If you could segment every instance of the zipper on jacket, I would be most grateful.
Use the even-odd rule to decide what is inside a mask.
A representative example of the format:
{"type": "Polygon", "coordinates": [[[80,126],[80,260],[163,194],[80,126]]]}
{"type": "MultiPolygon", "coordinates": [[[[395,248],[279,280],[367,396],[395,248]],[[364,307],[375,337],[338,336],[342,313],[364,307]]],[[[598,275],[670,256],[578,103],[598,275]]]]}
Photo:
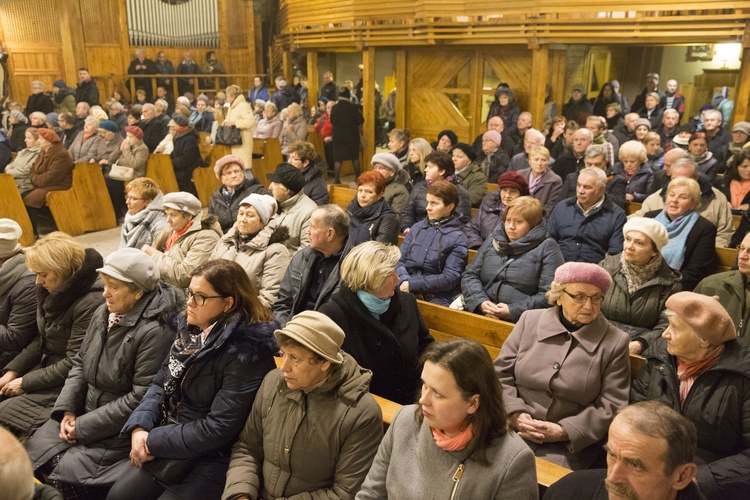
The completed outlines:
{"type": "Polygon", "coordinates": [[[450,500],[454,500],[459,484],[465,468],[465,464],[461,463],[454,474],[452,479],[454,483],[450,496],[450,500]]]}

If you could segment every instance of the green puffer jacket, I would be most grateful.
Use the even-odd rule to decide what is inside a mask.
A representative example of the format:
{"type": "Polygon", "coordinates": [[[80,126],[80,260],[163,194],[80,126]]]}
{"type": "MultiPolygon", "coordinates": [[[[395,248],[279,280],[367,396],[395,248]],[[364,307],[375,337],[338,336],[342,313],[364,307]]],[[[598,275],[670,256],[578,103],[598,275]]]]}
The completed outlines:
{"type": "Polygon", "coordinates": [[[644,349],[654,341],[659,338],[668,325],[667,317],[662,314],[667,298],[673,294],[681,291],[681,276],[679,272],[672,270],[664,261],[657,271],[654,277],[643,284],[631,295],[628,290],[627,280],[622,270],[621,259],[621,253],[607,256],[600,264],[612,276],[613,282],[604,299],[601,306],[601,312],[611,323],[629,334],[632,340],[638,339],[646,344],[644,349]]]}
{"type": "Polygon", "coordinates": [[[478,208],[483,198],[487,193],[487,178],[482,171],[482,167],[476,163],[472,163],[460,172],[456,172],[457,183],[464,187],[468,191],[472,208],[478,208]]]}

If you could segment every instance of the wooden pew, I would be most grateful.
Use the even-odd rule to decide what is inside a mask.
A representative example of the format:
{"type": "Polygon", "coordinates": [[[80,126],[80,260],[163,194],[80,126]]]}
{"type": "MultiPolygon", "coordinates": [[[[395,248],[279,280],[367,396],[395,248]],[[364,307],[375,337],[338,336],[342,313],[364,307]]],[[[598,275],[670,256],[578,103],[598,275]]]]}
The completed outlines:
{"type": "Polygon", "coordinates": [[[77,163],[73,171],[73,188],[84,225],[85,231],[95,231],[113,228],[117,227],[117,220],[100,165],[93,163],[77,163]]]}
{"type": "Polygon", "coordinates": [[[739,228],[739,225],[741,220],[741,216],[739,215],[733,215],[733,226],[735,230],[739,228]]]}
{"type": "Polygon", "coordinates": [[[499,185],[495,183],[487,183],[488,189],[488,193],[496,190],[499,189],[499,185]]]}
{"type": "Polygon", "coordinates": [[[357,190],[346,187],[342,185],[329,185],[329,204],[335,204],[346,210],[351,202],[356,196],[357,190]]]}
{"type": "Polygon", "coordinates": [[[626,202],[625,209],[625,211],[627,215],[631,215],[635,213],[642,208],[642,203],[632,202],[626,202]]]}
{"type": "Polygon", "coordinates": [[[278,164],[283,162],[283,157],[279,140],[276,138],[271,138],[267,139],[254,139],[253,144],[253,154],[263,156],[259,159],[254,157],[252,168],[254,174],[267,189],[270,183],[266,175],[274,172],[278,164]]]}
{"type": "Polygon", "coordinates": [[[737,259],[739,254],[737,249],[729,248],[723,248],[717,247],[716,252],[720,262],[721,266],[720,272],[729,271],[737,263],[737,259]]]}
{"type": "Polygon", "coordinates": [[[23,246],[29,246],[34,244],[35,240],[32,225],[17,186],[12,175],[4,173],[0,175],[0,218],[8,218],[17,222],[21,227],[23,232],[19,242],[23,246]]]}
{"type": "Polygon", "coordinates": [[[324,142],[322,137],[320,133],[314,131],[314,126],[308,124],[308,130],[307,141],[313,145],[316,155],[324,159],[325,159],[325,153],[324,142]]]}
{"type": "Polygon", "coordinates": [[[203,168],[196,168],[193,172],[193,182],[195,186],[198,197],[203,207],[207,207],[212,196],[221,183],[216,177],[212,167],[207,167],[203,168]]]}
{"type": "Polygon", "coordinates": [[[84,234],[86,230],[82,214],[79,208],[77,199],[73,186],[70,189],[50,192],[46,194],[46,203],[49,208],[56,225],[59,230],[72,236],[78,236],[84,234]]]}
{"type": "Polygon", "coordinates": [[[146,177],[156,181],[163,193],[166,194],[179,191],[180,190],[175,176],[170,156],[163,154],[151,154],[148,159],[146,177]]]}

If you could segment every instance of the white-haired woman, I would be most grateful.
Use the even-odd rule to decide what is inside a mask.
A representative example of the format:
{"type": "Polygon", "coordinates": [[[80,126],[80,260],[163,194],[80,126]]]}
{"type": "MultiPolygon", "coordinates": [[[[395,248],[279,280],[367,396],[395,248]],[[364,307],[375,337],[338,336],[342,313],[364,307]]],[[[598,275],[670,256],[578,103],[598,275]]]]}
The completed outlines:
{"type": "Polygon", "coordinates": [[[353,356],[362,367],[372,370],[373,378],[370,388],[371,392],[402,404],[412,403],[419,383],[418,360],[425,348],[433,340],[419,310],[414,296],[397,288],[398,276],[395,269],[401,255],[398,247],[375,241],[368,241],[357,246],[345,257],[341,266],[341,287],[320,310],[336,322],[346,334],[342,349],[353,356]]]}
{"type": "Polygon", "coordinates": [[[626,201],[643,202],[648,195],[653,178],[653,172],[648,162],[647,150],[643,143],[635,140],[630,140],[621,145],[618,154],[619,162],[615,165],[613,169],[615,173],[624,175],[627,181],[626,194],[626,201]]]}
{"type": "Polygon", "coordinates": [[[103,139],[97,134],[100,120],[93,116],[88,116],[84,121],[84,126],[82,131],[75,138],[68,151],[74,163],[80,163],[89,162],[96,159],[97,154],[100,144],[103,139]]]}
{"type": "Polygon", "coordinates": [[[267,102],[263,107],[263,118],[258,121],[257,127],[253,135],[254,138],[259,138],[263,139],[268,138],[279,138],[284,125],[279,116],[277,106],[271,102],[267,102]]]}
{"type": "Polygon", "coordinates": [[[279,136],[282,150],[282,154],[286,157],[288,153],[289,146],[296,141],[305,141],[307,136],[307,124],[304,118],[302,107],[296,103],[292,103],[286,108],[287,116],[279,136]]]}

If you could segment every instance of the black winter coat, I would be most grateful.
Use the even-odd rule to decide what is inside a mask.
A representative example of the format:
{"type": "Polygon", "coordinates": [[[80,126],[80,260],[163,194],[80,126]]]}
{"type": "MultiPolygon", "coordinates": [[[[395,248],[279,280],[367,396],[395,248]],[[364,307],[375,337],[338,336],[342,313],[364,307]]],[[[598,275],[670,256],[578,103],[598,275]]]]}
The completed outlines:
{"type": "Polygon", "coordinates": [[[349,229],[349,246],[353,247],[366,241],[377,241],[388,244],[394,245],[398,244],[399,223],[397,214],[393,210],[388,202],[383,198],[369,207],[361,208],[355,196],[347,209],[350,220],[349,229]]]}
{"type": "Polygon", "coordinates": [[[563,107],[562,114],[568,121],[572,120],[576,122],[581,114],[593,114],[593,108],[585,93],[583,95],[579,101],[574,101],[572,97],[569,100],[563,107]]]}
{"type": "Polygon", "coordinates": [[[361,367],[370,369],[373,373],[369,392],[401,404],[409,404],[413,402],[419,386],[420,373],[418,359],[426,347],[434,341],[423,319],[414,296],[396,289],[388,309],[378,320],[369,312],[355,293],[344,284],[333,296],[330,301],[321,307],[320,312],[328,316],[339,325],[346,335],[342,349],[353,357],[361,367]]]}
{"type": "Polygon", "coordinates": [[[306,169],[302,171],[305,178],[305,184],[303,190],[305,194],[319,206],[328,204],[329,198],[328,186],[323,176],[327,166],[323,158],[317,157],[312,164],[308,165],[306,169]]]}
{"type": "Polygon", "coordinates": [[[29,125],[23,122],[19,122],[11,126],[9,141],[10,149],[14,152],[18,152],[26,148],[25,139],[25,132],[29,125]]]}
{"type": "Polygon", "coordinates": [[[94,79],[91,77],[88,81],[77,84],[75,95],[76,99],[76,103],[82,102],[86,102],[91,106],[100,105],[100,96],[98,87],[94,79]]]}
{"type": "MultiPolygon", "coordinates": [[[[122,434],[129,434],[138,426],[150,432],[146,444],[151,454],[157,458],[228,457],[233,443],[244,425],[259,387],[265,375],[275,367],[274,356],[278,350],[273,332],[279,326],[276,322],[262,323],[248,323],[235,316],[216,324],[208,337],[207,344],[184,369],[179,388],[170,398],[164,395],[164,384],[169,378],[169,355],[145,395],[122,429],[122,434]],[[161,424],[166,415],[162,412],[162,400],[172,410],[168,416],[173,423],[161,424]]],[[[179,313],[167,324],[174,337],[188,328],[185,317],[179,313]]]]}
{"type": "Polygon", "coordinates": [[[478,210],[472,217],[469,222],[464,225],[464,232],[467,238],[468,249],[478,249],[491,234],[502,220],[502,212],[500,208],[500,188],[485,195],[478,210]]]}
{"type": "Polygon", "coordinates": [[[209,202],[209,213],[216,216],[221,226],[222,231],[226,234],[236,221],[240,203],[242,200],[251,194],[267,194],[268,192],[258,179],[254,177],[252,180],[245,179],[235,190],[229,202],[221,192],[224,186],[220,186],[213,194],[209,202]]]}
{"type": "Polygon", "coordinates": [[[0,131],[0,173],[4,173],[6,166],[10,164],[13,161],[10,139],[4,137],[0,131]]]}
{"type": "Polygon", "coordinates": [[[164,125],[164,124],[157,116],[148,121],[142,121],[137,125],[143,130],[143,142],[148,146],[149,151],[152,155],[154,151],[159,144],[165,137],[169,131],[164,125]]]}
{"type": "Polygon", "coordinates": [[[701,490],[709,499],[736,500],[747,499],[750,494],[750,485],[747,478],[750,467],[750,376],[750,349],[735,340],[726,341],[724,350],[715,365],[695,379],[683,405],[680,401],[676,359],[667,353],[666,340],[660,337],[642,354],[647,360],[631,387],[630,403],[648,400],[662,401],[692,421],[698,431],[697,478],[701,490]]]}
{"type": "Polygon", "coordinates": [[[192,174],[194,169],[203,166],[203,163],[199,147],[199,135],[192,127],[182,131],[183,132],[176,133],[173,139],[174,148],[170,156],[175,175],[180,189],[182,191],[192,192],[192,174]]]}
{"type": "Polygon", "coordinates": [[[32,112],[36,112],[38,111],[44,113],[45,115],[53,112],[54,110],[52,99],[49,95],[42,93],[34,94],[29,96],[24,112],[28,117],[32,112]]]}
{"type": "Polygon", "coordinates": [[[4,366],[24,349],[38,335],[38,329],[36,321],[37,304],[36,299],[36,287],[35,283],[36,275],[27,269],[24,255],[19,253],[5,261],[0,270],[0,369],[4,366]]]}

